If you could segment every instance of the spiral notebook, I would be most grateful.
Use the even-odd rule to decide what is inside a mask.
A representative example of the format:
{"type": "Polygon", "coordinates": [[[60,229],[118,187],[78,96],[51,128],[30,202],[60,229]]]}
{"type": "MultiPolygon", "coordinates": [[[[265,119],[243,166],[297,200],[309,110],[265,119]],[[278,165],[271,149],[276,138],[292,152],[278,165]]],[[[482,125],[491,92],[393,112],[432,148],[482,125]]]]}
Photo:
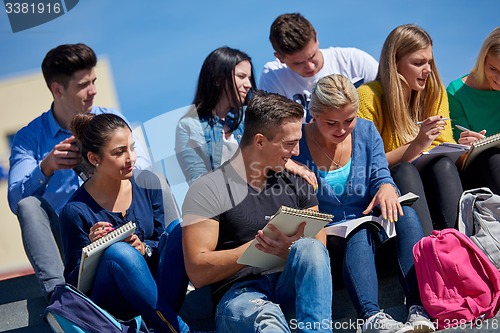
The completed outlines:
{"type": "Polygon", "coordinates": [[[459,165],[464,171],[476,157],[482,152],[487,149],[496,147],[500,147],[500,133],[481,139],[473,143],[472,144],[468,152],[463,159],[462,163],[459,165]]]}
{"type": "Polygon", "coordinates": [[[84,293],[90,290],[93,284],[96,271],[101,256],[104,250],[113,244],[126,238],[135,232],[136,224],[131,221],[109,233],[105,236],[93,242],[82,249],[82,253],[79,272],[77,288],[84,293]]]}
{"type": "MultiPolygon", "coordinates": [[[[333,219],[333,215],[319,212],[314,210],[306,209],[297,209],[284,206],[281,206],[276,213],[269,220],[268,224],[272,224],[278,228],[281,232],[289,236],[294,234],[301,223],[305,221],[306,223],[304,234],[305,237],[315,237],[320,230],[333,219]]],[[[263,252],[259,250],[255,247],[256,242],[255,239],[237,261],[240,265],[241,264],[268,269],[283,269],[287,261],[274,255],[263,252]]],[[[267,236],[272,233],[267,226],[262,230],[267,236]]]]}

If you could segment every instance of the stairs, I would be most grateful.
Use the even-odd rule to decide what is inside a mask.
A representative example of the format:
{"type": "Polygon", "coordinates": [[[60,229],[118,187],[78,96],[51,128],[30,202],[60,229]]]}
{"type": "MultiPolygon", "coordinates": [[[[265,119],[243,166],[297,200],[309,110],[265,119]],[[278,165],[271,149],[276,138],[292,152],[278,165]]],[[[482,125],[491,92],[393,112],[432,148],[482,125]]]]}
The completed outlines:
{"type": "MultiPolygon", "coordinates": [[[[29,275],[0,281],[0,332],[17,333],[52,333],[50,328],[43,320],[43,315],[46,304],[34,275],[29,275]]],[[[191,327],[194,332],[203,332],[212,331],[214,327],[209,304],[209,294],[208,289],[204,288],[190,292],[187,296],[185,303],[181,310],[181,314],[185,320],[191,327]]],[[[404,321],[406,317],[406,308],[402,306],[404,299],[401,287],[396,276],[389,276],[380,280],[380,288],[379,292],[380,304],[384,311],[392,316],[397,320],[404,321]]],[[[356,315],[345,289],[338,289],[334,294],[332,326],[335,332],[350,333],[356,333],[356,315]]],[[[439,332],[454,333],[464,332],[479,333],[491,333],[500,331],[500,314],[494,318],[484,321],[480,327],[471,328],[470,326],[444,330],[439,332]]]]}
{"type": "Polygon", "coordinates": [[[0,281],[0,332],[23,333],[48,333],[52,332],[49,326],[43,320],[43,314],[46,304],[45,298],[44,298],[34,274],[0,281]]]}

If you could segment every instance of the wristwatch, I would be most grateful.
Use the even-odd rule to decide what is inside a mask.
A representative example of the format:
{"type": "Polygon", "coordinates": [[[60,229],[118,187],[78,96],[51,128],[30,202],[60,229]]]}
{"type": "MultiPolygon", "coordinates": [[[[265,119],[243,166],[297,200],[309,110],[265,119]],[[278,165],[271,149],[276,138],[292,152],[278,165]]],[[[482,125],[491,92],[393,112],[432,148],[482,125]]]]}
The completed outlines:
{"type": "Polygon", "coordinates": [[[152,256],[153,252],[152,248],[149,245],[145,244],[145,252],[144,256],[147,260],[148,259],[152,256]]]}

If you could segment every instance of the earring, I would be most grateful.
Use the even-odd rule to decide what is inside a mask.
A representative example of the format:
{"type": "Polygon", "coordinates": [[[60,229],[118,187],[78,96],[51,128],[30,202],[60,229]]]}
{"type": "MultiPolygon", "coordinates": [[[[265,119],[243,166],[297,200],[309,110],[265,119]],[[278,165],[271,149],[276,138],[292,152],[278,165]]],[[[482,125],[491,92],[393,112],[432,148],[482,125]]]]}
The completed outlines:
{"type": "Polygon", "coordinates": [[[99,163],[97,163],[96,162],[95,167],[98,167],[99,165],[99,163]]]}

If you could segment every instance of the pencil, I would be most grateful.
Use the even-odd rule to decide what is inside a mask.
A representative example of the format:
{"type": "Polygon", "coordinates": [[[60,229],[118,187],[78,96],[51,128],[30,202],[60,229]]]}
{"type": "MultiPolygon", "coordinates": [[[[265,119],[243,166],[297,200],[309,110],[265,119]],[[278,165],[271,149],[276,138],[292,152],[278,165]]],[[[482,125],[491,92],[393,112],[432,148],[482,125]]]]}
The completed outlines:
{"type": "Polygon", "coordinates": [[[459,125],[455,125],[455,127],[462,131],[470,131],[469,129],[459,125]]]}
{"type": "MultiPolygon", "coordinates": [[[[420,125],[425,121],[419,121],[415,123],[418,125],[420,125]]],[[[449,118],[441,118],[443,119],[439,119],[444,121],[446,120],[449,120],[449,118]]]]}

